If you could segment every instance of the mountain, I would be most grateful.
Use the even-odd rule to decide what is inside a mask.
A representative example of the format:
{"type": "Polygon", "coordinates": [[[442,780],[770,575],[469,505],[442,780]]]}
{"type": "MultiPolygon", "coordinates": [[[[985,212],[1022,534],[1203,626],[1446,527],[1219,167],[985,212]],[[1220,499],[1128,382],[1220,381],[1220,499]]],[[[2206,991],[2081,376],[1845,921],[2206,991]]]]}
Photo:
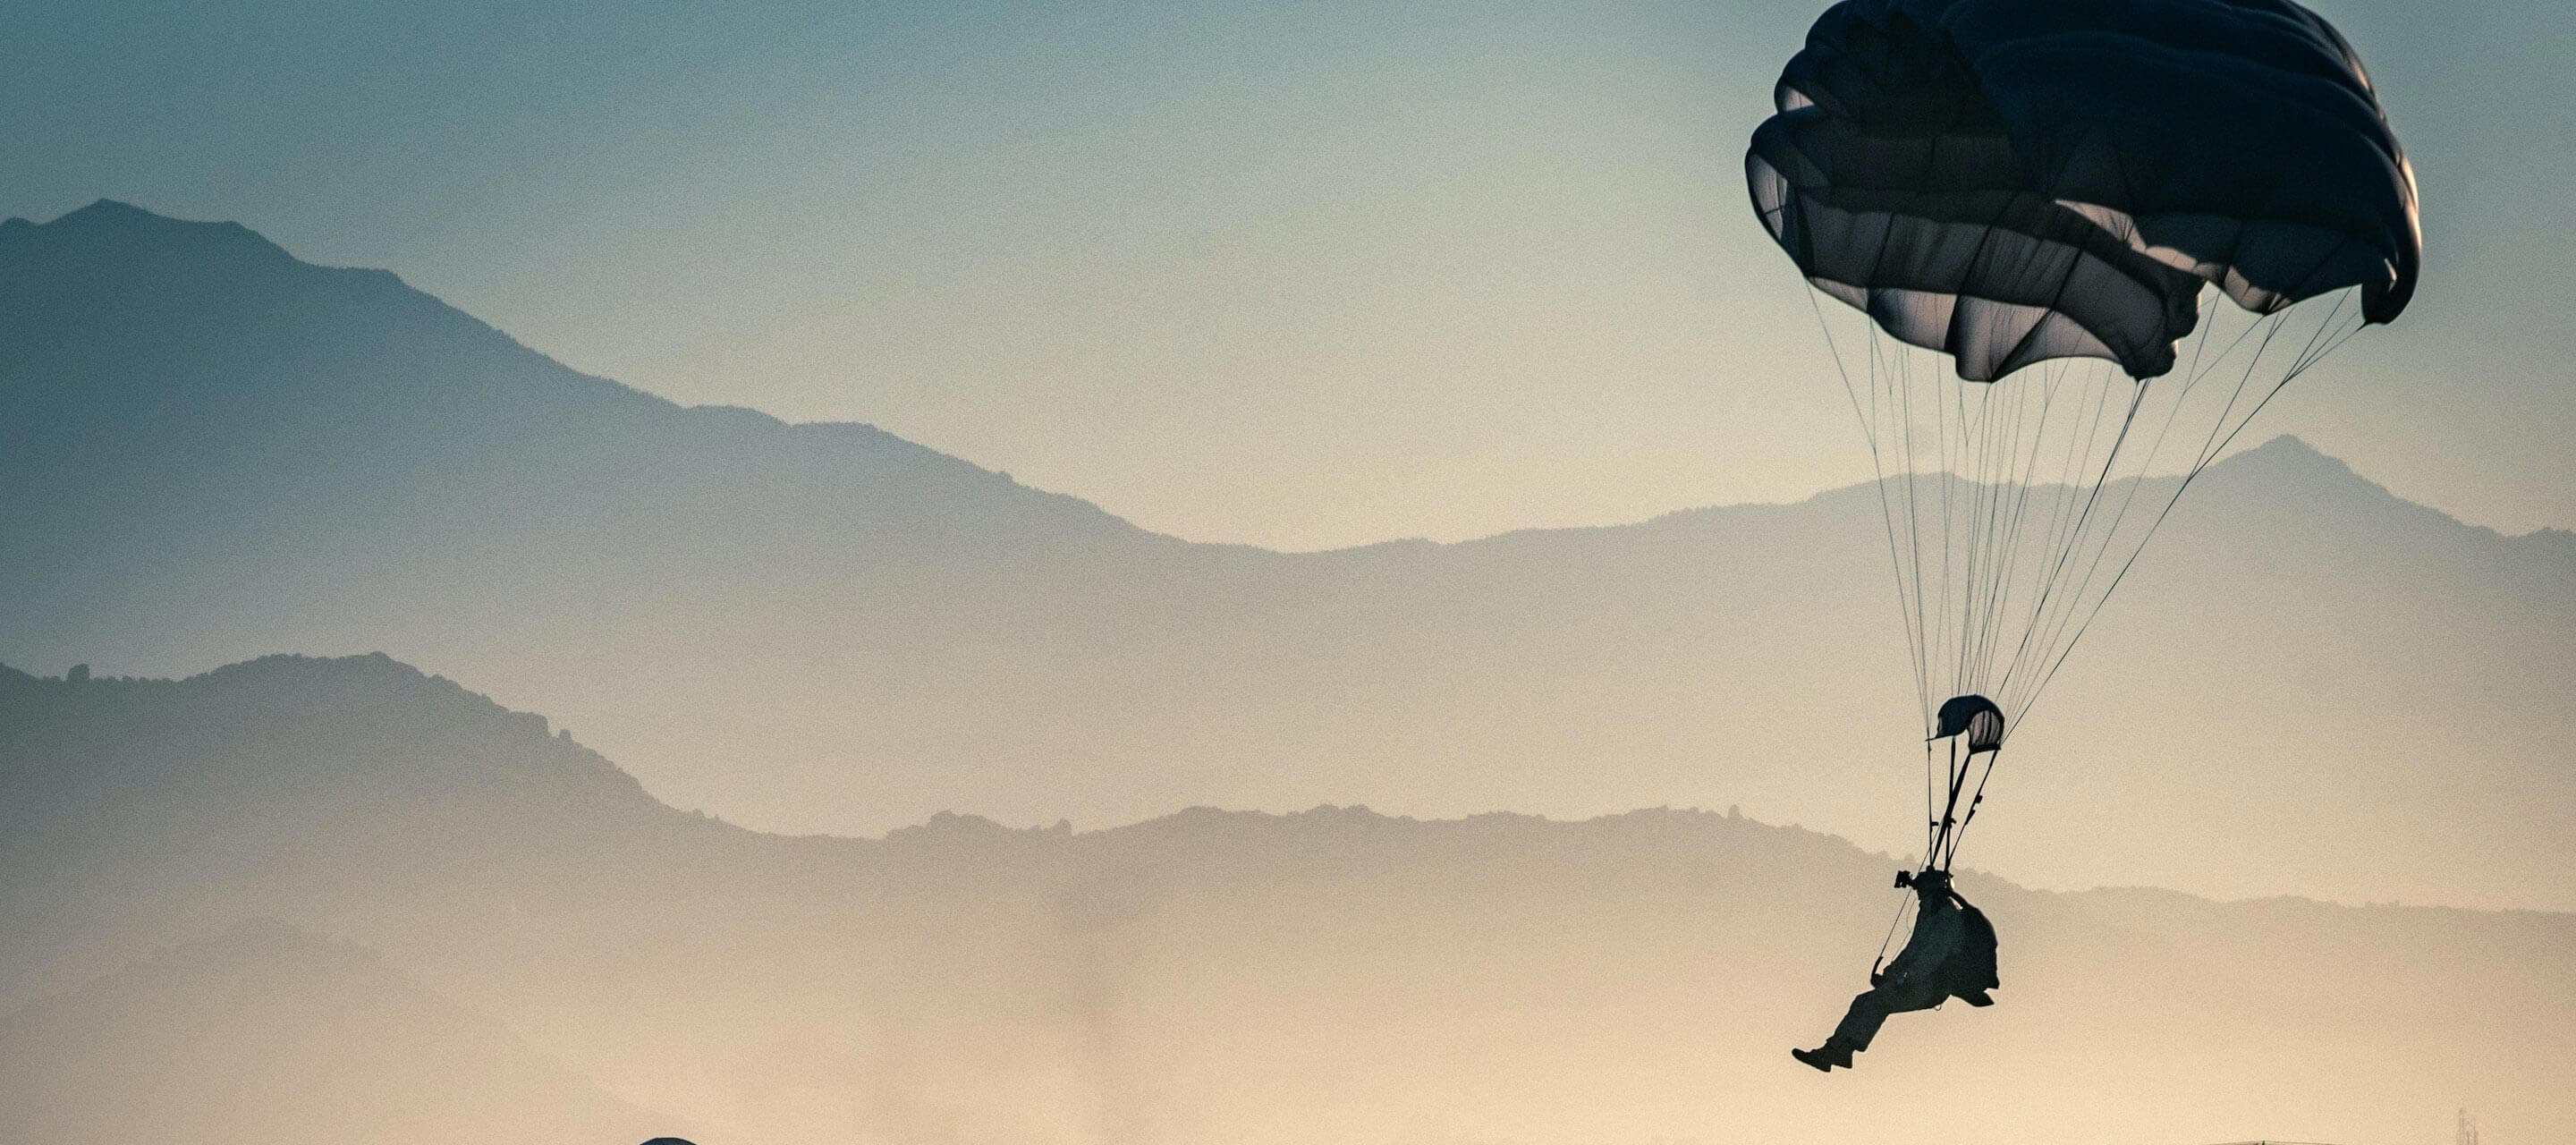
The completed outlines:
{"type": "Polygon", "coordinates": [[[467,1141],[551,1145],[561,1142],[638,1140],[671,1123],[626,1106],[527,1048],[498,1023],[476,1016],[394,973],[368,952],[261,919],[157,954],[68,993],[0,1016],[0,1103],[9,1108],[12,1137],[69,1145],[186,1142],[208,1145],[333,1145],[353,1141],[467,1141]]]}
{"type": "MultiPolygon", "coordinates": [[[[178,680],[0,676],[0,1007],[52,1015],[41,1054],[7,1054],[18,1075],[66,1087],[74,1034],[133,1044],[98,1012],[194,1013],[206,979],[248,983],[225,1006],[395,1039],[434,996],[454,999],[627,1104],[670,1112],[721,1141],[1413,1143],[2080,1139],[2114,1144],[2274,1137],[2386,1145],[2430,1139],[2465,1102],[2499,1140],[2561,1140],[2576,1132],[2563,1087],[2576,1056],[2576,915],[2264,899],[2223,903],[2155,889],[2037,892],[1980,871],[1962,879],[2004,938],[1997,1007],[1899,1016],[1854,1073],[1819,1078],[1784,1055],[1830,1027],[1888,927],[1894,857],[1734,813],[1651,809],[1572,822],[1505,814],[1425,821],[1336,806],[1283,815],[1195,809],[1112,830],[1010,829],[948,814],[874,840],[770,836],[667,807],[548,723],[382,657],[277,656],[178,680]],[[376,960],[257,929],[244,955],[152,957],[172,940],[260,916],[381,952],[376,960]],[[316,1008],[298,1000],[354,974],[377,1002],[316,1008]]],[[[165,1057],[209,1062],[242,1045],[234,1019],[164,1026],[165,1057]]]]}
{"type": "MultiPolygon", "coordinates": [[[[566,368],[381,272],[311,267],[237,225],[182,222],[107,202],[44,223],[0,223],[0,488],[0,579],[32,606],[0,609],[0,659],[178,675],[273,650],[391,653],[565,720],[670,801],[769,829],[873,834],[950,809],[1018,824],[1135,822],[1190,803],[1273,811],[1349,801],[1425,817],[1510,809],[1579,818],[1642,806],[1734,803],[1898,851],[1921,837],[1914,711],[1872,488],[1836,489],[1801,503],[1696,509],[1633,525],[1296,554],[1178,541],[862,425],[788,425],[747,410],[680,406],[566,368]]],[[[2147,882],[2215,893],[2576,909],[2576,888],[2557,875],[2576,846],[2576,774],[2559,765],[2576,724],[2576,534],[2497,535],[2410,503],[2286,437],[2222,462],[2205,475],[2017,737],[1967,854],[2055,887],[2147,882]]]]}

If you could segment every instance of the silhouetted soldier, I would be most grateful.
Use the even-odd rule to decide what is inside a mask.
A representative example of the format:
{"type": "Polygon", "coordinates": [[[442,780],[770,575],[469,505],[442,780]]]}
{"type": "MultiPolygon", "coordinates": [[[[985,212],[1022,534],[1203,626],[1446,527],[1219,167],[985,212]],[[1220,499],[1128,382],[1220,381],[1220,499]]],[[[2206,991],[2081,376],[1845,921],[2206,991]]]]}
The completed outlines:
{"type": "Polygon", "coordinates": [[[1918,897],[1917,918],[1907,943],[1883,971],[1871,974],[1872,989],[1857,996],[1833,1034],[1816,1050],[1792,1049],[1795,1059],[1821,1071],[1852,1066],[1852,1053],[1865,1051],[1890,1013],[1933,1009],[1953,996],[1979,1007],[1994,1004],[1988,990],[1998,987],[1995,932],[1983,913],[1953,891],[1947,871],[1929,870],[1898,876],[1898,886],[1910,885],[1918,897]]]}

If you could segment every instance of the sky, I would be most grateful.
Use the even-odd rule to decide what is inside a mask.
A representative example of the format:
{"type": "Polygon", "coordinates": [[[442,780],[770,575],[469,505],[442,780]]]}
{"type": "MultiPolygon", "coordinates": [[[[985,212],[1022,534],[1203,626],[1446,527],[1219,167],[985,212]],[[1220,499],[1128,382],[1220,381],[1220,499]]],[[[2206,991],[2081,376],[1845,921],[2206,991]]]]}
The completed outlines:
{"type": "MultiPolygon", "coordinates": [[[[1746,207],[1740,156],[1778,70],[1820,4],[1769,2],[846,3],[821,0],[406,0],[402,2],[0,3],[0,214],[45,219],[105,196],[181,217],[238,220],[313,262],[383,267],[567,363],[683,402],[746,405],[794,420],[860,420],[1181,537],[1299,549],[1642,519],[1683,506],[1796,498],[1868,476],[1868,460],[1796,277],[1746,207]]],[[[2295,432],[2405,496],[2507,532],[2576,525],[2568,284],[2576,129],[2576,28],[2550,0],[2349,0],[2319,6],[2361,50],[2421,177],[2429,257],[2414,308],[2291,387],[2249,438],[2295,432]]]]}

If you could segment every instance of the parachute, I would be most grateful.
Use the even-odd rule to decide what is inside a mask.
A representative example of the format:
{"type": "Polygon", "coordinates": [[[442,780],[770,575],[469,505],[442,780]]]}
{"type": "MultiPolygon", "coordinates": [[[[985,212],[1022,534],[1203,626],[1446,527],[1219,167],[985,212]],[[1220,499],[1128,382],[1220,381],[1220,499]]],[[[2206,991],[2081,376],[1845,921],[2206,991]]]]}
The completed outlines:
{"type": "Polygon", "coordinates": [[[2367,325],[2395,320],[2413,295],[2422,252],[2416,180],[2355,51],[2327,21],[2289,0],[1844,0],[1819,17],[1775,88],[1775,113],[1754,132],[1745,168],[1755,214],[1815,290],[1850,308],[1814,308],[1869,446],[1926,734],[1927,867],[1946,870],[2003,747],[2188,486],[2282,388],[2367,325]]]}

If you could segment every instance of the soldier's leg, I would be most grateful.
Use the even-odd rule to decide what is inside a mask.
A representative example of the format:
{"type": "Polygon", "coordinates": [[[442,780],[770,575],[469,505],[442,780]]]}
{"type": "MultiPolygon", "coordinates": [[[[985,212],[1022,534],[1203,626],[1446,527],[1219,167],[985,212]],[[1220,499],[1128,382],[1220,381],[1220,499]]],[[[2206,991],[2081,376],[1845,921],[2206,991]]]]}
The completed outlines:
{"type": "Polygon", "coordinates": [[[1873,990],[1856,995],[1849,1009],[1829,1040],[1828,1045],[1838,1045],[1852,1051],[1865,1051],[1892,1010],[1880,991],[1873,990]]]}

